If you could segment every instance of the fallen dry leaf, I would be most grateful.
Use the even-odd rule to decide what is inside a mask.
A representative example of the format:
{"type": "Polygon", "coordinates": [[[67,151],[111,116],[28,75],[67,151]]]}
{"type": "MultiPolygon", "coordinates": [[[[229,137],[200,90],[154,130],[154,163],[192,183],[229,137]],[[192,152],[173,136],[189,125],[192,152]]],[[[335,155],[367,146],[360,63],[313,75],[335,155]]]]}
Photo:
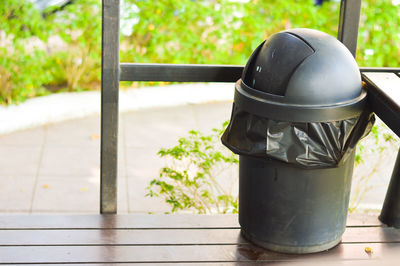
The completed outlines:
{"type": "Polygon", "coordinates": [[[95,133],[96,134],[92,134],[91,138],[93,139],[91,140],[96,140],[100,138],[100,136],[99,135],[95,133]]]}
{"type": "Polygon", "coordinates": [[[373,252],[372,248],[367,246],[366,248],[365,246],[365,252],[369,254],[372,254],[373,252]]]}

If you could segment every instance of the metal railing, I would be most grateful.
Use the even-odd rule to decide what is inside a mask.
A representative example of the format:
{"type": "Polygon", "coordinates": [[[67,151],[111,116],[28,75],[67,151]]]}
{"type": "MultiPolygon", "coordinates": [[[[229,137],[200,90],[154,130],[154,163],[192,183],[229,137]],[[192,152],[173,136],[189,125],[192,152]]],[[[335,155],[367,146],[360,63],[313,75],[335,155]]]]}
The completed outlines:
{"type": "MultiPolygon", "coordinates": [[[[118,93],[120,81],[158,81],[181,82],[236,82],[240,77],[244,66],[222,65],[163,64],[119,63],[119,0],[102,0],[102,60],[101,135],[101,166],[100,213],[117,213],[117,158],[118,136],[118,93]]],[[[356,54],[359,21],[361,6],[361,0],[341,0],[338,34],[338,39],[346,45],[352,54],[356,54]]],[[[394,112],[388,104],[379,100],[379,95],[371,99],[373,105],[386,105],[383,112],[376,112],[387,125],[400,137],[400,127],[397,131],[398,116],[387,116],[384,112],[394,112]]],[[[400,72],[399,68],[360,68],[362,73],[371,72],[400,72]]],[[[393,196],[400,203],[400,184],[390,190],[399,192],[393,196]]],[[[399,171],[400,167],[396,166],[394,171],[399,171]]],[[[369,88],[374,88],[370,81],[369,88]]],[[[397,162],[400,166],[400,158],[397,162]]],[[[393,176],[399,175],[394,172],[393,176]]]]}

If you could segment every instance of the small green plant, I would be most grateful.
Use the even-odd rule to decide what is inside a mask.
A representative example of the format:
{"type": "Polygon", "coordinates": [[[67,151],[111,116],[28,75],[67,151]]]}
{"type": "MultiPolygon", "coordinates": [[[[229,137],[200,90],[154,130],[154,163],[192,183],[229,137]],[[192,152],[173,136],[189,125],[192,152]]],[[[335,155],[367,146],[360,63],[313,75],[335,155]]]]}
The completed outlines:
{"type": "Polygon", "coordinates": [[[188,136],[184,138],[180,138],[177,146],[167,149],[161,149],[158,153],[159,157],[170,159],[170,164],[160,170],[160,175],[149,184],[147,196],[154,197],[154,196],[161,197],[172,207],[171,212],[174,213],[181,210],[187,210],[201,214],[210,213],[237,213],[238,209],[238,198],[233,192],[235,182],[230,174],[230,181],[223,183],[221,176],[224,171],[232,171],[234,165],[238,164],[238,159],[236,155],[219,145],[219,138],[229,122],[224,122],[222,129],[213,129],[211,135],[205,135],[197,131],[190,131],[188,136]]]}
{"type": "MultiPolygon", "coordinates": [[[[151,181],[147,189],[149,197],[162,197],[171,207],[172,214],[178,211],[188,210],[199,213],[238,213],[238,201],[237,192],[232,189],[236,184],[237,174],[237,167],[232,167],[238,164],[238,157],[220,145],[220,137],[229,122],[224,122],[222,129],[213,129],[213,134],[207,136],[197,131],[190,131],[188,137],[179,139],[177,146],[167,149],[162,149],[157,153],[160,157],[169,159],[169,165],[161,169],[159,177],[151,181]],[[221,182],[221,172],[231,170],[229,177],[222,186],[221,182]]],[[[395,154],[399,147],[400,142],[382,121],[378,120],[376,124],[372,129],[370,134],[357,145],[355,159],[355,168],[353,178],[352,194],[349,205],[349,212],[356,211],[367,192],[376,186],[370,182],[373,175],[380,171],[395,154]]]]}

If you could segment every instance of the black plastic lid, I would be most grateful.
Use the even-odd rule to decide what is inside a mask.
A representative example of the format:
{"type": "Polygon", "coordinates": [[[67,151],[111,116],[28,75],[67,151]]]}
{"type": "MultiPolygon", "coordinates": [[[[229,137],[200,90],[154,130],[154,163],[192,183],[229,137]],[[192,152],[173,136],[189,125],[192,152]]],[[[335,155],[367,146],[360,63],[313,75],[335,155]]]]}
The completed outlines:
{"type": "Polygon", "coordinates": [[[235,102],[250,112],[277,120],[307,122],[338,121],[357,116],[361,113],[365,106],[366,94],[362,87],[359,69],[352,55],[344,45],[332,36],[319,31],[308,29],[294,29],[274,34],[255,50],[250,58],[236,87],[235,102]]]}

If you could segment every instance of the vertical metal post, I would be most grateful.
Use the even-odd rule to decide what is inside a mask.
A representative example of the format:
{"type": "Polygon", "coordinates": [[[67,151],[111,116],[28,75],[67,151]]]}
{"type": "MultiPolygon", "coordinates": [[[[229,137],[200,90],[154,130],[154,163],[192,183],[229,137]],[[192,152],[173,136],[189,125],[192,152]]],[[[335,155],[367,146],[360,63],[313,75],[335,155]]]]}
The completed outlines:
{"type": "Polygon", "coordinates": [[[399,150],[393,171],[382,209],[379,219],[385,224],[389,226],[394,226],[392,227],[400,228],[400,150],[399,150]]]}
{"type": "Polygon", "coordinates": [[[100,198],[100,213],[117,213],[117,158],[118,136],[118,103],[119,81],[119,0],[102,0],[102,67],[101,90],[101,165],[100,198]]]}
{"type": "Polygon", "coordinates": [[[356,58],[356,54],[358,31],[360,17],[361,5],[361,0],[341,0],[340,13],[338,33],[338,40],[342,42],[349,50],[353,55],[356,58]]]}

